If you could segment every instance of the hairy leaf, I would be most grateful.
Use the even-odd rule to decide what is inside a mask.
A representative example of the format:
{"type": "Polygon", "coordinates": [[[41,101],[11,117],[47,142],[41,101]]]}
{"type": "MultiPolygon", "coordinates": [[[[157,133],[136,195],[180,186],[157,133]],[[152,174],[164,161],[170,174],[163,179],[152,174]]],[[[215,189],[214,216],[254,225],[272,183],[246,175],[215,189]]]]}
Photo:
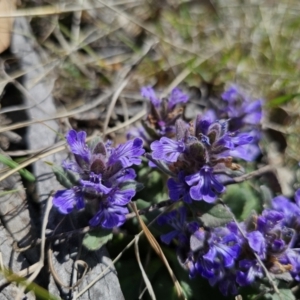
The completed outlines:
{"type": "Polygon", "coordinates": [[[225,207],[221,204],[216,204],[199,218],[203,223],[205,226],[212,227],[216,227],[221,226],[231,221],[232,219],[231,215],[225,207]]]}
{"type": "Polygon", "coordinates": [[[111,231],[109,230],[102,229],[98,229],[91,232],[86,233],[83,239],[83,245],[88,249],[94,251],[99,249],[104,245],[110,240],[113,238],[113,235],[111,231]]]}
{"type": "Polygon", "coordinates": [[[290,289],[279,289],[280,295],[273,293],[274,294],[269,293],[265,295],[265,299],[272,300],[294,300],[296,299],[295,296],[290,289]]]}
{"type": "Polygon", "coordinates": [[[52,168],[54,174],[58,182],[67,189],[72,187],[76,183],[76,179],[74,175],[72,173],[65,170],[62,167],[49,162],[46,162],[46,164],[50,165],[52,168]]]}

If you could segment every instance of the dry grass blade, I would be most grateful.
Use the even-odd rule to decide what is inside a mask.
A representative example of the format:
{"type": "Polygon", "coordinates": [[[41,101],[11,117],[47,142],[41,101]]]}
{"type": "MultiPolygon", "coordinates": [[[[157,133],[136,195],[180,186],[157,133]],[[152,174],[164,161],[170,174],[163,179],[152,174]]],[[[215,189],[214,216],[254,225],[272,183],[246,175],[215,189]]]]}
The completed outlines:
{"type": "Polygon", "coordinates": [[[56,283],[61,287],[65,288],[66,289],[72,290],[80,285],[82,281],[88,270],[88,266],[87,263],[81,260],[76,260],[74,266],[76,267],[79,265],[81,265],[84,269],[83,273],[80,279],[75,282],[76,283],[71,286],[63,283],[63,282],[58,275],[54,267],[52,258],[53,252],[50,245],[48,249],[47,255],[48,257],[48,263],[51,274],[56,283]]]}
{"type": "Polygon", "coordinates": [[[184,295],[183,291],[176,277],[167,260],[160,246],[152,234],[139,215],[135,204],[131,202],[131,206],[134,211],[143,230],[150,244],[154,250],[161,259],[165,265],[169,273],[174,284],[179,298],[186,299],[184,295]]]}
{"type": "MultiPolygon", "coordinates": [[[[71,6],[63,7],[62,5],[58,6],[43,6],[25,9],[22,9],[16,10],[12,12],[8,12],[4,10],[1,10],[0,14],[0,18],[21,17],[38,16],[38,17],[50,15],[54,15],[67,13],[72,12],[87,10],[92,10],[96,9],[101,8],[104,6],[102,5],[84,6],[72,5],[71,6]]],[[[132,1],[128,0],[126,1],[121,1],[113,3],[112,5],[115,6],[133,3],[135,3],[138,1],[132,1]]],[[[12,0],[7,0],[8,3],[12,0]]]]}
{"type": "Polygon", "coordinates": [[[37,264],[34,265],[36,265],[36,269],[33,273],[28,279],[26,283],[26,285],[22,285],[19,293],[16,297],[16,300],[20,300],[23,299],[22,293],[23,294],[27,286],[27,285],[31,284],[36,277],[37,277],[44,265],[45,253],[46,233],[46,228],[48,221],[49,215],[52,205],[52,196],[50,195],[47,201],[45,212],[43,220],[41,236],[40,254],[40,258],[37,264]]]}
{"type": "MultiPolygon", "coordinates": [[[[10,43],[10,34],[12,30],[12,26],[13,22],[12,18],[7,18],[9,19],[0,19],[0,53],[7,49],[9,47],[10,43]]],[[[6,14],[10,15],[15,11],[16,5],[14,0],[4,0],[0,1],[0,11],[6,14]]]]}
{"type": "MultiPolygon", "coordinates": [[[[9,171],[4,175],[0,177],[0,181],[1,181],[7,178],[13,174],[33,163],[41,159],[53,154],[57,153],[66,149],[66,145],[61,145],[60,141],[56,146],[52,148],[48,151],[44,153],[38,154],[31,158],[19,164],[19,166],[9,171]]],[[[106,134],[108,134],[114,132],[123,128],[135,122],[141,118],[146,114],[146,110],[142,110],[142,111],[126,122],[122,124],[120,124],[114,127],[107,130],[106,134]]],[[[91,136],[87,138],[87,142],[91,140],[94,136],[91,136]]]]}
{"type": "Polygon", "coordinates": [[[122,82],[117,90],[114,94],[108,109],[105,121],[103,127],[103,132],[105,136],[107,130],[110,118],[117,100],[123,89],[124,89],[128,82],[128,78],[122,82]]]}
{"type": "Polygon", "coordinates": [[[82,113],[89,110],[93,109],[103,102],[112,95],[112,91],[108,92],[108,93],[101,96],[92,102],[92,103],[84,105],[84,106],[74,110],[67,112],[59,113],[54,116],[41,120],[35,120],[19,123],[5,127],[0,129],[0,132],[4,132],[6,131],[13,130],[21,128],[37,123],[41,123],[52,120],[68,117],[73,115],[82,113]]]}
{"type": "MultiPolygon", "coordinates": [[[[124,248],[106,268],[93,280],[82,290],[79,292],[73,300],[75,300],[81,296],[83,294],[89,289],[109,271],[111,266],[115,264],[122,256],[124,252],[130,248],[134,243],[136,238],[141,236],[144,232],[143,230],[142,230],[127,244],[124,248]]],[[[165,212],[163,212],[160,214],[150,222],[148,226],[150,227],[157,219],[160,216],[165,212]]],[[[173,205],[169,205],[168,209],[172,209],[173,205]]]]}
{"type": "Polygon", "coordinates": [[[155,300],[156,298],[155,294],[150,281],[144,269],[140,259],[139,250],[138,246],[139,236],[136,236],[135,241],[135,253],[137,260],[139,266],[143,277],[143,279],[150,295],[151,299],[155,300]]]}

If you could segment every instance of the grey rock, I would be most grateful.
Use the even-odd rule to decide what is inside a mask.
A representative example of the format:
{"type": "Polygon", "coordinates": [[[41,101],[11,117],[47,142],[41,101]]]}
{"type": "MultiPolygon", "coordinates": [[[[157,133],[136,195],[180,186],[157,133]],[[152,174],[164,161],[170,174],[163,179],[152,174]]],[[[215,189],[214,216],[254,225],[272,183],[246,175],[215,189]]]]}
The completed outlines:
{"type": "MultiPolygon", "coordinates": [[[[56,110],[53,99],[51,95],[54,79],[46,75],[47,71],[43,65],[42,54],[37,52],[38,48],[33,39],[27,20],[24,18],[17,18],[15,22],[15,29],[13,34],[11,47],[14,54],[18,57],[25,72],[24,79],[24,84],[29,94],[25,97],[25,101],[28,106],[33,104],[32,100],[37,104],[28,110],[29,119],[42,120],[56,115],[56,110]]],[[[79,291],[81,290],[99,274],[111,263],[107,250],[104,247],[98,251],[91,252],[81,248],[81,237],[77,237],[64,240],[60,245],[57,241],[50,245],[50,255],[53,266],[52,275],[54,270],[61,284],[51,275],[48,290],[54,295],[58,295],[64,299],[72,299],[73,295],[75,291],[62,287],[61,283],[67,286],[72,286],[72,280],[75,268],[74,264],[76,258],[86,262],[89,270],[78,287],[79,291]]],[[[78,299],[90,299],[115,300],[124,299],[114,267],[111,267],[108,273],[99,280],[86,292],[78,299]]],[[[57,136],[55,132],[59,131],[58,123],[54,120],[50,120],[42,123],[33,124],[28,127],[28,144],[30,149],[38,149],[50,147],[57,141],[57,136]]],[[[50,168],[42,161],[39,161],[34,164],[34,173],[37,178],[37,186],[38,202],[42,204],[53,190],[62,189],[53,175],[50,168]]],[[[49,216],[48,229],[54,230],[58,233],[86,226],[89,223],[80,221],[76,214],[71,214],[61,225],[60,222],[64,216],[60,214],[53,208],[49,216]]],[[[48,156],[46,160],[59,165],[66,156],[66,153],[56,153],[58,154],[48,156]]]]}

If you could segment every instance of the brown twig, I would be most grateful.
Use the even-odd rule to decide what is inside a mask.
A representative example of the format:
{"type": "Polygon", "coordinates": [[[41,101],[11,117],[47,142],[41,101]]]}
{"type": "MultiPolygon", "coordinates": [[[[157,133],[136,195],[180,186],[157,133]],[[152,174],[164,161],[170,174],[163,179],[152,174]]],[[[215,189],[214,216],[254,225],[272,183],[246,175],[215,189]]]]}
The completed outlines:
{"type": "Polygon", "coordinates": [[[254,177],[258,177],[266,173],[271,172],[275,172],[275,168],[269,165],[268,165],[249,173],[236,177],[232,178],[233,182],[227,183],[230,184],[240,183],[250,179],[254,177]]]}

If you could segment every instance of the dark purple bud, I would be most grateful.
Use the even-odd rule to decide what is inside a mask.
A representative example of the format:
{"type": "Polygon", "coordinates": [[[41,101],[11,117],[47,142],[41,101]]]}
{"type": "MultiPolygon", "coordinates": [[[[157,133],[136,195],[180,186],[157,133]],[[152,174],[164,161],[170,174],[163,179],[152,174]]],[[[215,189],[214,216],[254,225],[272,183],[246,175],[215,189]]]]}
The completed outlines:
{"type": "Polygon", "coordinates": [[[101,174],[105,172],[106,168],[106,164],[102,159],[98,158],[96,158],[92,163],[90,169],[90,171],[96,174],[101,174]]]}
{"type": "Polygon", "coordinates": [[[107,154],[106,148],[103,142],[98,142],[100,143],[97,143],[95,147],[93,149],[93,154],[102,154],[104,156],[108,155],[107,154]]]}

